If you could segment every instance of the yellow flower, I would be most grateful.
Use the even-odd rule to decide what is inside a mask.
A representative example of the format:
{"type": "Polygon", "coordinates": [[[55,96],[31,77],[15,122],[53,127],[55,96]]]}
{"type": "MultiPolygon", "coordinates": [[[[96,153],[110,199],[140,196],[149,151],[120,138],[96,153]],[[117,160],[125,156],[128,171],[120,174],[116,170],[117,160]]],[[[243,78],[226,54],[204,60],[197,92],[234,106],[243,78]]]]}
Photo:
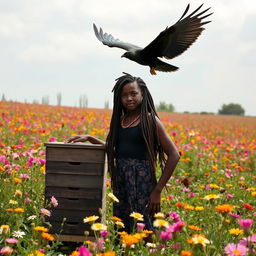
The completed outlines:
{"type": "Polygon", "coordinates": [[[112,193],[108,193],[108,197],[114,201],[117,202],[119,202],[118,198],[112,193]]]}
{"type": "Polygon", "coordinates": [[[253,191],[251,194],[251,195],[256,197],[256,191],[253,191]]]}
{"type": "Polygon", "coordinates": [[[48,233],[44,232],[43,233],[42,231],[41,236],[47,240],[52,241],[54,241],[54,236],[48,233]]]}
{"type": "Polygon", "coordinates": [[[235,236],[242,235],[244,234],[244,231],[241,229],[237,228],[232,228],[234,229],[230,229],[229,232],[231,235],[237,235],[235,236]]]}
{"type": "Polygon", "coordinates": [[[166,221],[161,219],[157,219],[153,222],[153,226],[156,227],[168,227],[169,225],[170,224],[166,221]]]}
{"type": "Polygon", "coordinates": [[[216,184],[210,184],[210,188],[214,188],[219,189],[220,187],[216,184]]]}
{"type": "Polygon", "coordinates": [[[208,200],[215,199],[222,197],[220,196],[222,195],[211,194],[207,195],[202,199],[208,200]]]}
{"type": "Polygon", "coordinates": [[[14,204],[12,205],[18,204],[18,202],[14,200],[9,200],[9,204],[14,204]]]}
{"type": "Polygon", "coordinates": [[[159,212],[155,214],[154,217],[157,218],[165,218],[165,215],[163,213],[159,212]]]}
{"type": "Polygon", "coordinates": [[[91,227],[92,230],[97,231],[103,230],[107,230],[107,226],[101,223],[94,223],[91,227]]]}
{"type": "Polygon", "coordinates": [[[48,228],[46,228],[42,226],[37,226],[33,228],[35,229],[33,230],[43,232],[48,232],[48,228]]]}
{"type": "Polygon", "coordinates": [[[116,220],[115,224],[120,227],[124,228],[125,227],[123,222],[117,221],[116,220]]]}
{"type": "Polygon", "coordinates": [[[211,242],[202,234],[194,234],[191,239],[192,244],[200,244],[204,246],[205,248],[206,244],[208,244],[211,242]]]}
{"type": "Polygon", "coordinates": [[[194,210],[197,211],[203,211],[204,209],[204,207],[200,206],[196,206],[194,210]]]}
{"type": "Polygon", "coordinates": [[[100,217],[98,216],[93,215],[85,218],[84,218],[83,222],[85,223],[97,221],[96,220],[100,217]]]}
{"type": "Polygon", "coordinates": [[[143,215],[139,213],[135,212],[132,212],[130,215],[130,217],[132,217],[137,220],[142,221],[144,220],[143,215]]]}
{"type": "Polygon", "coordinates": [[[10,230],[10,226],[8,225],[1,225],[0,230],[0,234],[7,234],[10,230]]]}
{"type": "Polygon", "coordinates": [[[195,207],[191,205],[187,204],[184,206],[184,209],[189,210],[194,210],[195,207]]]}
{"type": "Polygon", "coordinates": [[[20,190],[16,190],[14,194],[16,196],[22,196],[22,192],[20,190]]]}
{"type": "Polygon", "coordinates": [[[154,243],[147,242],[146,245],[147,247],[152,248],[156,248],[158,246],[154,243]]]}

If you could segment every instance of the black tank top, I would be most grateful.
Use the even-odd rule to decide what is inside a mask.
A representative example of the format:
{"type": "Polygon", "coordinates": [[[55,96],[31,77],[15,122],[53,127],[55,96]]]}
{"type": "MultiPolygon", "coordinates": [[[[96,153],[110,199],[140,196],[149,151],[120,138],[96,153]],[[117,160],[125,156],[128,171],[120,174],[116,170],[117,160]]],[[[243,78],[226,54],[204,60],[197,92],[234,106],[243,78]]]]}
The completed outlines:
{"type": "Polygon", "coordinates": [[[148,159],[148,154],[145,142],[143,136],[140,124],[136,125],[137,126],[126,128],[122,128],[120,124],[119,128],[117,142],[116,152],[117,158],[127,158],[144,159],[148,159]]]}

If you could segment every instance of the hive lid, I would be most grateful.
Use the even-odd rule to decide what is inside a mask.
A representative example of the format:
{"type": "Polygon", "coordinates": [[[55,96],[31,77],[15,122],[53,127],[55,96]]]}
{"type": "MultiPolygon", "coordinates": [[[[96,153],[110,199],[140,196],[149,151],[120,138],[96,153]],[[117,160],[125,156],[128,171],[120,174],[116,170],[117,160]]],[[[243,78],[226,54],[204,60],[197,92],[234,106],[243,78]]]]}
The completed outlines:
{"type": "Polygon", "coordinates": [[[47,142],[43,145],[47,147],[52,147],[57,148],[55,147],[64,148],[77,148],[94,149],[105,149],[105,146],[100,144],[94,144],[81,142],[73,143],[57,142],[47,142]]]}

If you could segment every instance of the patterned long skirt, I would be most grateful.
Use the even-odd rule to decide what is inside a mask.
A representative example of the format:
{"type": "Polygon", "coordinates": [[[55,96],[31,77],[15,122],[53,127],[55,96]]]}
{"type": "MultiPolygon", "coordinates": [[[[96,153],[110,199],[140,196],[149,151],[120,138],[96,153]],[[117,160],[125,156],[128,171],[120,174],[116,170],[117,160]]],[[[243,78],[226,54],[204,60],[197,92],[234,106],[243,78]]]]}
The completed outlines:
{"type": "Polygon", "coordinates": [[[113,203],[113,215],[117,217],[121,218],[125,226],[124,231],[131,233],[133,229],[134,225],[133,217],[128,216],[133,212],[137,212],[142,214],[144,218],[145,229],[154,230],[153,223],[153,219],[150,215],[146,206],[151,192],[153,190],[153,186],[151,176],[148,160],[130,159],[118,159],[117,164],[117,187],[114,192],[115,196],[119,199],[119,203],[113,203]]]}

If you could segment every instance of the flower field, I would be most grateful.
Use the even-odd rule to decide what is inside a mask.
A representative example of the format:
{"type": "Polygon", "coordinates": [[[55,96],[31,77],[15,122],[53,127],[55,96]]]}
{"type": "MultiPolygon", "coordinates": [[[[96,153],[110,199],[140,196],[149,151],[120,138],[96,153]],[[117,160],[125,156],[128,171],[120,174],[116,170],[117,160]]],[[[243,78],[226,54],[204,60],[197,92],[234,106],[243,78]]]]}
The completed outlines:
{"type": "Polygon", "coordinates": [[[235,256],[256,255],[256,118],[250,117],[220,116],[211,115],[173,114],[161,113],[160,117],[168,133],[176,145],[181,155],[180,161],[173,175],[162,194],[161,212],[155,215],[156,233],[144,229],[143,216],[138,213],[132,213],[130,217],[135,219],[134,233],[128,234],[117,230],[123,226],[122,220],[111,215],[111,202],[119,200],[111,192],[108,180],[107,197],[108,202],[107,221],[103,224],[98,222],[98,216],[84,216],[84,222],[90,223],[96,238],[94,242],[85,240],[84,244],[77,244],[77,248],[67,253],[62,250],[63,244],[49,233],[49,225],[45,220],[45,216],[51,216],[50,208],[58,206],[58,199],[53,196],[48,206],[44,205],[45,150],[44,143],[50,141],[63,141],[77,134],[90,134],[105,140],[111,115],[111,110],[90,109],[27,104],[8,102],[0,102],[0,173],[1,177],[0,190],[0,255],[27,255],[31,256],[52,255],[95,255],[99,256],[138,255],[167,255],[197,256],[204,255],[226,255],[235,256]],[[120,239],[120,243],[115,242],[118,235],[120,239]],[[151,235],[151,241],[145,239],[151,235]]]}

